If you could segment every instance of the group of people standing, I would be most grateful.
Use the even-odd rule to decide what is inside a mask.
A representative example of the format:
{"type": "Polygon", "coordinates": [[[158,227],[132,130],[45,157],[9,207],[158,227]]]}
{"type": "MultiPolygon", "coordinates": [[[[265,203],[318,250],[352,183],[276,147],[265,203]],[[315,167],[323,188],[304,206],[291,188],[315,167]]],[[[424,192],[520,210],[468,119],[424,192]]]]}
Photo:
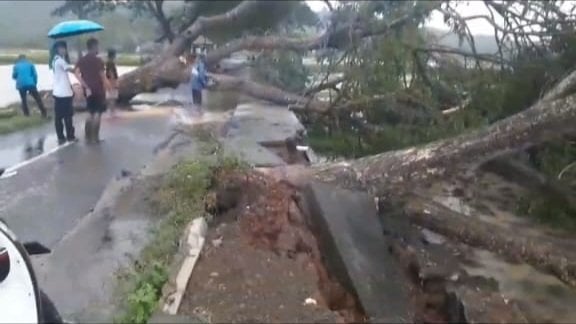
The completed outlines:
{"type": "MultiPolygon", "coordinates": [[[[97,39],[91,37],[87,42],[87,53],[78,60],[75,67],[71,67],[66,44],[63,40],[56,42],[53,47],[53,57],[50,61],[54,76],[54,81],[52,94],[54,98],[54,116],[56,132],[60,143],[68,141],[76,141],[75,130],[73,124],[73,104],[74,90],[68,74],[70,72],[74,73],[80,84],[86,99],[86,105],[89,115],[85,123],[85,137],[87,142],[96,143],[100,141],[99,134],[101,118],[107,107],[107,93],[117,95],[116,85],[118,77],[115,62],[115,52],[111,49],[108,54],[108,60],[106,64],[98,57],[99,49],[99,43],[97,39]]],[[[112,95],[108,98],[115,99],[112,95]]]]}
{"type": "MultiPolygon", "coordinates": [[[[71,65],[66,42],[62,40],[55,42],[51,50],[49,65],[53,73],[53,84],[52,95],[54,99],[54,124],[59,144],[77,141],[73,120],[74,110],[73,106],[74,88],[69,77],[69,73],[73,73],[79,81],[86,100],[86,105],[89,115],[85,123],[85,138],[88,143],[96,143],[100,141],[99,133],[102,114],[107,110],[107,100],[115,101],[118,96],[118,74],[115,62],[116,54],[114,50],[108,50],[108,59],[106,63],[98,57],[99,49],[99,43],[97,39],[91,37],[87,42],[87,54],[81,57],[75,66],[71,65]]],[[[21,54],[13,69],[13,76],[22,101],[22,110],[25,117],[30,115],[26,97],[29,92],[35,100],[43,117],[47,118],[47,112],[37,89],[37,74],[35,66],[21,54]]],[[[192,99],[196,114],[202,115],[202,91],[208,86],[208,79],[203,59],[193,52],[186,57],[186,62],[191,72],[191,83],[192,99]]],[[[116,118],[113,102],[111,108],[111,117],[116,118]]]]}
{"type": "MultiPolygon", "coordinates": [[[[73,73],[79,81],[86,100],[86,107],[89,113],[85,126],[85,138],[88,143],[96,143],[100,141],[99,134],[101,117],[107,108],[107,99],[116,100],[118,95],[117,86],[118,75],[115,62],[116,54],[114,50],[108,50],[108,59],[106,63],[98,57],[99,49],[99,43],[97,39],[91,37],[87,42],[87,54],[80,58],[75,66],[71,66],[66,41],[56,41],[51,50],[51,55],[49,63],[50,68],[53,72],[53,84],[52,95],[54,99],[54,124],[59,144],[77,141],[73,120],[74,111],[73,107],[74,89],[69,77],[69,73],[73,73]]],[[[26,117],[30,114],[27,103],[27,93],[31,94],[37,103],[43,117],[48,115],[37,89],[37,73],[33,64],[22,54],[15,65],[13,71],[13,78],[20,93],[23,113],[26,117]]],[[[114,109],[112,104],[111,117],[115,118],[114,109]]]]}

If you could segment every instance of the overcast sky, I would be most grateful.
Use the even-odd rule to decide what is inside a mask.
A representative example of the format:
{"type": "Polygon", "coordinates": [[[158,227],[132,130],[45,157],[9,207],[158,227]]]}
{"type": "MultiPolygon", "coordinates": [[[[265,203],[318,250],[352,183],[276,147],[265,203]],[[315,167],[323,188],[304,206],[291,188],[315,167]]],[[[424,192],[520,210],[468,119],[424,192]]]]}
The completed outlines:
{"type": "MultiPolygon", "coordinates": [[[[464,16],[469,16],[481,14],[488,14],[488,11],[485,7],[482,1],[462,1],[458,4],[457,11],[464,16]]],[[[487,22],[483,20],[473,20],[469,22],[469,27],[473,34],[483,34],[494,35],[494,28],[487,22]]],[[[442,15],[438,12],[434,12],[426,25],[435,28],[446,30],[448,30],[448,26],[444,24],[442,15]]],[[[323,0],[306,0],[307,4],[315,11],[318,11],[326,7],[323,0]]]]}

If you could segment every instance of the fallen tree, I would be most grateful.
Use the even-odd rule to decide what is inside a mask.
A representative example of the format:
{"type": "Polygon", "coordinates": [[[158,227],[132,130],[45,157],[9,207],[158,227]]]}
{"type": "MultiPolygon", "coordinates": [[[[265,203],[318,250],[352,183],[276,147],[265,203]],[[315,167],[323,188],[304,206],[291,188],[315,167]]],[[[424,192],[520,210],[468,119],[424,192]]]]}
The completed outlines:
{"type": "MultiPolygon", "coordinates": [[[[291,167],[268,171],[297,185],[313,180],[331,183],[344,187],[369,191],[376,196],[394,199],[408,197],[415,186],[424,186],[430,181],[468,170],[471,165],[477,165],[506,153],[518,151],[561,136],[571,130],[576,119],[576,94],[570,93],[576,84],[572,73],[544,95],[542,99],[523,111],[478,130],[418,147],[383,153],[348,161],[318,165],[309,168],[291,167]]],[[[504,255],[520,254],[523,260],[540,268],[544,268],[570,283],[574,283],[576,279],[574,267],[576,257],[550,254],[553,248],[543,248],[524,242],[509,241],[504,238],[511,233],[491,232],[490,225],[482,224],[478,233],[474,232],[476,222],[468,223],[461,218],[444,216],[445,211],[437,209],[435,214],[423,213],[424,208],[420,212],[413,210],[415,222],[455,237],[471,244],[499,250],[504,255]],[[481,233],[492,233],[493,239],[481,233]],[[498,244],[489,243],[495,240],[498,244]]],[[[178,36],[166,52],[146,65],[124,76],[120,81],[121,100],[128,100],[138,93],[168,86],[175,86],[187,78],[187,73],[178,59],[192,41],[207,29],[236,22],[260,7],[257,1],[243,1],[240,5],[223,14],[207,17],[200,17],[178,36]]],[[[338,47],[345,43],[355,44],[356,40],[374,35],[381,35],[412,22],[414,18],[435,9],[441,2],[430,2],[419,11],[415,10],[376,28],[354,21],[339,26],[335,23],[321,35],[303,39],[274,36],[249,36],[231,41],[207,55],[207,64],[212,64],[232,53],[245,49],[270,49],[307,50],[324,47],[338,47]]],[[[253,96],[285,105],[291,105],[322,112],[328,111],[331,106],[315,101],[311,93],[299,95],[248,80],[219,74],[210,74],[220,88],[239,90],[253,96]]],[[[523,30],[515,39],[516,43],[530,42],[529,36],[534,34],[523,30]]],[[[444,8],[446,15],[461,25],[462,19],[450,8],[444,8]]],[[[499,6],[492,1],[487,1],[491,8],[500,12],[512,9],[499,6]]],[[[509,19],[520,19],[511,11],[509,19]]],[[[426,53],[430,52],[418,46],[417,51],[426,53]]],[[[509,29],[518,27],[511,22],[509,29]]],[[[429,73],[424,67],[420,73],[429,73]]],[[[477,56],[479,61],[486,56],[477,56]]],[[[430,87],[435,86],[430,78],[430,87]]]]}
{"type": "MultiPolygon", "coordinates": [[[[546,272],[553,274],[572,286],[576,286],[576,255],[555,247],[554,242],[542,244],[542,240],[519,233],[511,233],[470,217],[459,215],[430,201],[420,199],[418,204],[414,196],[414,189],[425,186],[432,181],[467,172],[492,159],[570,134],[576,119],[576,94],[547,96],[536,104],[522,112],[495,123],[489,127],[459,136],[435,142],[424,146],[389,152],[353,160],[317,165],[307,168],[300,166],[293,166],[261,171],[303,188],[309,181],[320,181],[351,189],[366,190],[378,197],[392,201],[404,201],[413,202],[403,207],[406,214],[415,223],[476,247],[489,249],[506,257],[526,262],[546,272]]],[[[569,76],[549,92],[557,95],[562,89],[573,87],[575,79],[569,76]]]]}

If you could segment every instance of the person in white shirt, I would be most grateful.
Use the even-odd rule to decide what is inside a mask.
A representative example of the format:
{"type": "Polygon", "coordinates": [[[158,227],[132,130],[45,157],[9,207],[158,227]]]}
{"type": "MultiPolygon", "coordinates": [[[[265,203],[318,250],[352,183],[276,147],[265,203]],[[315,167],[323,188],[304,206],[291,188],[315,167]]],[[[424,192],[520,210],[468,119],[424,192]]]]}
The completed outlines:
{"type": "Polygon", "coordinates": [[[69,65],[69,61],[66,42],[62,41],[57,41],[53,47],[53,57],[50,63],[54,76],[53,88],[52,93],[54,100],[54,111],[55,127],[59,144],[63,144],[68,141],[72,142],[77,140],[75,136],[75,130],[73,124],[73,98],[74,94],[68,73],[73,72],[73,68],[69,65]]]}

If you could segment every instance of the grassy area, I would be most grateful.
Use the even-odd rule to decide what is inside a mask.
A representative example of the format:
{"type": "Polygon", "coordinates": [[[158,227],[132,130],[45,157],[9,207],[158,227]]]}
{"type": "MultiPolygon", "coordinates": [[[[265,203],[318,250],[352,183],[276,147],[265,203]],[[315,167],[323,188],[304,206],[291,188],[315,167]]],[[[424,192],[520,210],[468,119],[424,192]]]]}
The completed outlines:
{"type": "Polygon", "coordinates": [[[29,117],[22,116],[19,112],[19,104],[14,104],[4,108],[0,108],[0,135],[6,134],[17,131],[27,128],[38,126],[48,121],[37,114],[34,106],[30,104],[30,107],[33,111],[32,115],[29,117]]]}
{"type": "MultiPolygon", "coordinates": [[[[36,64],[48,64],[49,58],[49,52],[46,50],[5,50],[0,53],[0,64],[13,64],[17,58],[19,54],[23,53],[33,62],[36,64]]],[[[131,54],[119,53],[117,57],[117,64],[124,66],[136,66],[140,65],[140,57],[135,54],[131,54]]]]}
{"type": "Polygon", "coordinates": [[[37,115],[33,115],[29,117],[27,117],[20,115],[15,115],[14,117],[6,118],[0,118],[0,135],[5,134],[24,129],[40,125],[48,121],[37,115]]]}
{"type": "Polygon", "coordinates": [[[217,148],[217,159],[199,159],[180,163],[167,174],[163,184],[157,194],[154,200],[158,205],[159,213],[168,215],[154,231],[152,240],[143,250],[133,269],[120,277],[121,296],[127,296],[121,299],[125,301],[122,313],[115,321],[121,323],[147,323],[157,308],[157,305],[162,293],[162,288],[169,278],[169,268],[178,249],[179,240],[184,231],[186,226],[192,219],[205,215],[204,200],[212,185],[212,178],[215,170],[223,168],[237,168],[240,164],[234,159],[223,157],[217,148]]]}

